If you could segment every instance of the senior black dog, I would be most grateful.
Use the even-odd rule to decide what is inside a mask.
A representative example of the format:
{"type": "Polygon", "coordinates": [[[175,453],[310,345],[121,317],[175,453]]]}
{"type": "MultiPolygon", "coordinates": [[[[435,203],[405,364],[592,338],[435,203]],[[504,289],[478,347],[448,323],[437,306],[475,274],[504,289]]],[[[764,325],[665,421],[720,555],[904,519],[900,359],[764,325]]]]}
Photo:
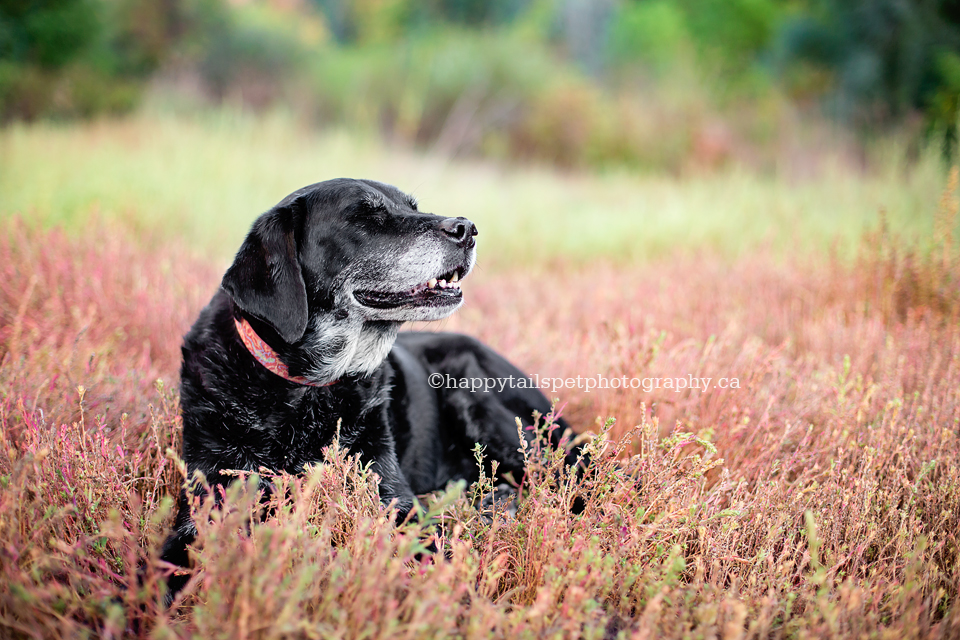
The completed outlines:
{"type": "MultiPolygon", "coordinates": [[[[301,473],[306,465],[322,461],[322,449],[333,441],[339,423],[340,444],[366,461],[380,477],[380,501],[395,504],[402,519],[412,507],[414,495],[439,489],[452,480],[476,481],[479,473],[472,453],[476,443],[482,444],[488,457],[499,462],[498,474],[524,475],[516,418],[529,427],[534,412],[547,413],[551,407],[547,399],[529,384],[500,385],[484,392],[449,382],[475,378],[529,379],[508,361],[474,339],[456,334],[397,331],[404,322],[437,320],[448,316],[462,304],[461,281],[474,267],[477,227],[464,217],[447,218],[418,211],[416,200],[391,186],[368,180],[337,179],[310,185],[291,194],[256,220],[216,293],[183,340],[181,382],[184,457],[188,472],[202,471],[211,486],[230,481],[221,471],[269,469],[276,472],[301,473]]],[[[184,567],[188,565],[187,547],[196,535],[187,491],[182,491],[175,528],[164,547],[161,559],[184,567]]],[[[184,586],[186,575],[176,575],[169,581],[172,593],[184,586]]],[[[578,455],[575,447],[567,455],[571,465],[578,455]]],[[[559,419],[557,433],[568,426],[559,419]]]]}

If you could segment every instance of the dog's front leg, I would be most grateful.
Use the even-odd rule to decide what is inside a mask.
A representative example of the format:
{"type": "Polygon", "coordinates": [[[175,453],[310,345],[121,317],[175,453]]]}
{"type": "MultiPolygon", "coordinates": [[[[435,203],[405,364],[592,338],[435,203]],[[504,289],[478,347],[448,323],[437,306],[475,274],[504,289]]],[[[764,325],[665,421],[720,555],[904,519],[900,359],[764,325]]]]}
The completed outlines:
{"type": "Polygon", "coordinates": [[[397,510],[396,523],[400,523],[406,520],[413,506],[414,495],[407,481],[402,473],[395,453],[391,452],[390,456],[377,458],[373,464],[371,469],[380,476],[379,492],[381,503],[385,506],[394,505],[397,510]]]}
{"type": "Polygon", "coordinates": [[[371,469],[380,477],[379,494],[381,502],[385,507],[393,504],[397,511],[397,523],[404,522],[413,506],[414,495],[408,481],[402,472],[396,452],[395,442],[392,433],[386,425],[377,424],[366,429],[350,448],[352,452],[360,453],[360,460],[372,462],[371,469]]]}

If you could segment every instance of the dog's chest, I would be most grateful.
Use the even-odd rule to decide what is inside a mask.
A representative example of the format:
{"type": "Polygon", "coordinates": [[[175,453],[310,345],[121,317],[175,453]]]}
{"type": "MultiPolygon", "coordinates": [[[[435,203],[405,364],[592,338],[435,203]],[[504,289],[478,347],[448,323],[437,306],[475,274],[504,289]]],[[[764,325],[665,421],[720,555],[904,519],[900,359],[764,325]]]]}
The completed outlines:
{"type": "Polygon", "coordinates": [[[247,430],[246,436],[250,441],[248,451],[258,464],[273,470],[299,474],[307,464],[319,462],[324,459],[324,449],[337,440],[340,446],[351,451],[359,439],[364,438],[369,430],[386,428],[383,416],[387,394],[366,381],[335,385],[329,389],[298,388],[286,395],[273,398],[273,402],[258,406],[259,427],[247,430]]]}

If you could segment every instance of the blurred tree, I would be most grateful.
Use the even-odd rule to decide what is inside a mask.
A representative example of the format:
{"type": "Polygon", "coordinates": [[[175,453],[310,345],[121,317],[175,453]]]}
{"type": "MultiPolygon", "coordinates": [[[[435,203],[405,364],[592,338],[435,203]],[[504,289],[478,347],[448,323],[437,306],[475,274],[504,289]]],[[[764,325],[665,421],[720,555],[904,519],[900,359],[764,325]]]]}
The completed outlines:
{"type": "Polygon", "coordinates": [[[4,0],[0,5],[0,60],[23,64],[34,64],[44,69],[59,69],[79,54],[98,37],[102,19],[100,7],[95,0],[4,0]]]}
{"type": "Polygon", "coordinates": [[[107,45],[109,56],[114,60],[114,72],[128,76],[143,77],[155,72],[164,61],[175,42],[185,32],[186,10],[178,0],[118,0],[108,13],[111,19],[109,41],[107,45]]]}
{"type": "Polygon", "coordinates": [[[86,112],[96,108],[96,104],[117,104],[126,101],[125,92],[103,87],[103,74],[94,63],[78,67],[76,61],[90,55],[102,39],[106,20],[100,0],[6,0],[0,4],[0,120],[15,115],[33,117],[47,111],[55,102],[72,110],[86,112]],[[80,82],[100,88],[96,91],[79,93],[72,90],[80,82]],[[91,99],[86,102],[74,100],[75,95],[91,99]]]}
{"type": "Polygon", "coordinates": [[[0,5],[0,118],[20,117],[89,115],[102,111],[123,111],[133,107],[147,81],[163,67],[194,70],[214,98],[223,98],[237,85],[258,104],[271,99],[279,86],[295,73],[305,43],[299,28],[310,21],[307,15],[292,21],[293,14],[281,16],[266,2],[251,2],[231,8],[222,0],[1,0],[0,5]]]}
{"type": "Polygon", "coordinates": [[[669,0],[651,0],[647,2],[628,2],[621,5],[613,19],[608,45],[611,58],[615,64],[640,61],[659,71],[667,70],[681,56],[683,47],[689,42],[690,38],[685,15],[676,2],[669,0]]]}
{"type": "Polygon", "coordinates": [[[768,51],[780,22],[792,3],[781,0],[675,0],[683,10],[692,36],[701,53],[701,57],[704,62],[729,76],[738,75],[754,64],[768,51]]]}
{"type": "Polygon", "coordinates": [[[497,25],[509,23],[516,19],[531,4],[530,0],[431,0],[428,4],[433,3],[433,11],[443,19],[450,22],[467,26],[478,26],[497,25]]]}
{"type": "Polygon", "coordinates": [[[608,47],[614,64],[635,61],[664,70],[676,64],[686,64],[685,51],[692,47],[699,55],[699,65],[712,77],[720,76],[725,84],[736,83],[740,77],[764,60],[779,26],[793,5],[782,0],[622,0],[612,18],[608,47]]]}
{"type": "Polygon", "coordinates": [[[0,5],[0,117],[33,117],[44,114],[71,115],[87,115],[105,110],[125,110],[134,105],[139,90],[138,85],[158,68],[176,37],[175,25],[179,22],[178,2],[173,0],[5,0],[0,5]]]}
{"type": "Polygon", "coordinates": [[[942,136],[945,154],[951,158],[956,150],[958,107],[960,90],[960,0],[929,0],[921,2],[906,2],[902,0],[817,0],[810,3],[808,10],[788,21],[780,33],[778,48],[786,65],[801,63],[827,71],[831,79],[827,91],[829,109],[834,115],[863,129],[893,124],[912,112],[924,112],[928,133],[939,132],[942,136]]]}
{"type": "Polygon", "coordinates": [[[618,2],[614,0],[562,0],[559,6],[560,28],[563,43],[568,55],[583,69],[595,76],[600,75],[608,64],[608,40],[617,15],[618,2]]]}
{"type": "Polygon", "coordinates": [[[448,25],[457,25],[475,28],[502,25],[512,22],[533,4],[532,0],[313,0],[313,4],[322,12],[336,40],[342,44],[356,43],[361,44],[392,42],[421,30],[448,25]]]}
{"type": "Polygon", "coordinates": [[[194,50],[185,62],[196,65],[208,89],[216,100],[222,100],[233,93],[244,102],[255,107],[265,107],[283,95],[283,86],[298,75],[307,45],[296,27],[298,23],[277,15],[267,4],[250,4],[230,11],[211,11],[206,14],[203,28],[197,30],[197,42],[194,50]]]}

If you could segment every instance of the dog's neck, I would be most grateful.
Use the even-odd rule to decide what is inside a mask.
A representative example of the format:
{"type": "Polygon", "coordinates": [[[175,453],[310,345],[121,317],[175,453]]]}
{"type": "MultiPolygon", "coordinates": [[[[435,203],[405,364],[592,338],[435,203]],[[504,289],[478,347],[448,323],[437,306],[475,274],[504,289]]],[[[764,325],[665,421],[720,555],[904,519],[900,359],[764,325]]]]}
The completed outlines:
{"type": "Polygon", "coordinates": [[[319,315],[308,328],[300,347],[304,362],[305,376],[314,381],[333,381],[349,376],[365,376],[376,370],[388,355],[396,338],[401,323],[382,321],[366,321],[354,318],[338,319],[319,315]]]}
{"type": "Polygon", "coordinates": [[[369,321],[358,318],[336,318],[333,313],[318,314],[307,328],[303,338],[295,345],[285,343],[268,324],[235,312],[234,319],[239,337],[252,356],[263,366],[280,377],[302,385],[321,387],[331,385],[346,377],[363,377],[375,371],[386,358],[394,343],[400,326],[399,322],[369,321]]]}

